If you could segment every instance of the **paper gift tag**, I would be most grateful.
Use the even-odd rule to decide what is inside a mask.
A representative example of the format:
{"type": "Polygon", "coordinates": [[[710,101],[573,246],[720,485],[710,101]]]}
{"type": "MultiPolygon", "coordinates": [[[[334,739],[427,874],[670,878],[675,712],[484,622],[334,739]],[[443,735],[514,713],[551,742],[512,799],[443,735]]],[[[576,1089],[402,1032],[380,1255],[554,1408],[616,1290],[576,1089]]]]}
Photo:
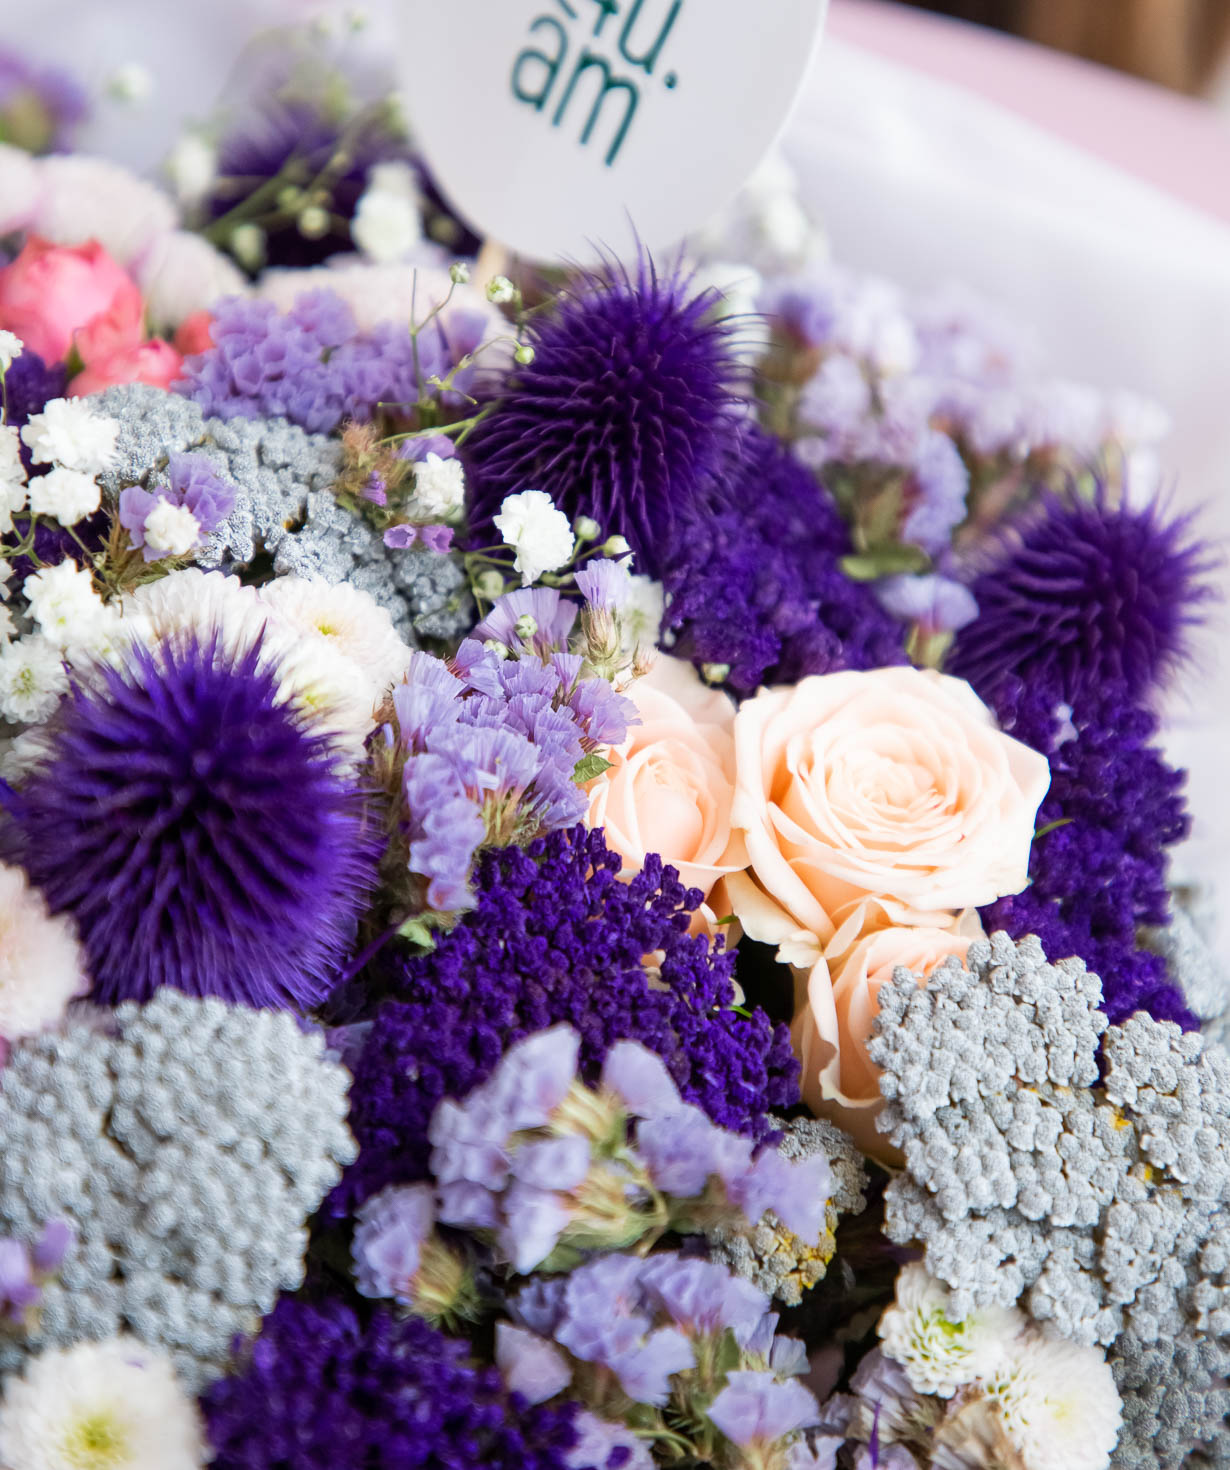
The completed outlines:
{"type": "Polygon", "coordinates": [[[650,247],[666,247],[703,224],[732,196],[765,154],[787,120],[821,33],[827,0],[401,0],[402,53],[398,63],[414,135],[446,196],[476,231],[526,256],[543,260],[593,261],[604,248],[625,256],[638,239],[650,247]]]}

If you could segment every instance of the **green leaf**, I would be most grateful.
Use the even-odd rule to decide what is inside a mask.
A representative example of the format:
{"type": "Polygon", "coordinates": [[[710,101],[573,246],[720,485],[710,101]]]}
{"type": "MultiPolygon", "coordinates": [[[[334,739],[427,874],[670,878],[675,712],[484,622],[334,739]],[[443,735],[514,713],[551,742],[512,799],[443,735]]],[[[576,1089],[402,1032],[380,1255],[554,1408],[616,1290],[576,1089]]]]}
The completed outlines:
{"type": "Polygon", "coordinates": [[[928,556],[917,547],[905,545],[882,545],[869,548],[866,552],[843,557],[840,565],[845,575],[856,581],[872,581],[884,576],[900,573],[917,573],[925,571],[930,564],[928,556]]]}
{"type": "Polygon", "coordinates": [[[573,780],[579,784],[586,783],[601,775],[611,767],[612,763],[599,754],[591,753],[581,758],[574,767],[573,780]]]}
{"type": "Polygon", "coordinates": [[[1071,823],[1075,819],[1068,817],[1054,820],[1034,832],[1034,841],[1056,830],[1071,823]]]}

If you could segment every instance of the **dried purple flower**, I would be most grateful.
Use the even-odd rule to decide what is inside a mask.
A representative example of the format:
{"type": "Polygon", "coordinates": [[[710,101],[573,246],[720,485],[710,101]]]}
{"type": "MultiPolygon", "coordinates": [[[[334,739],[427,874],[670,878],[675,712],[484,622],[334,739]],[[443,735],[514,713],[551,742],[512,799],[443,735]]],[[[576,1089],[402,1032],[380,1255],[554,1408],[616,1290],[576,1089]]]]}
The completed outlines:
{"type": "Polygon", "coordinates": [[[780,1381],[770,1372],[735,1370],[728,1375],[726,1385],[708,1408],[708,1418],[733,1442],[743,1448],[756,1444],[767,1445],[819,1422],[819,1407],[813,1394],[795,1379],[780,1381]]]}
{"type": "Polygon", "coordinates": [[[392,1298],[407,1306],[414,1304],[413,1280],[421,1264],[422,1246],[432,1231],[435,1221],[434,1193],[428,1185],[413,1185],[388,1189],[368,1200],[357,1214],[352,1249],[358,1291],[364,1296],[374,1298],[392,1298]]]}

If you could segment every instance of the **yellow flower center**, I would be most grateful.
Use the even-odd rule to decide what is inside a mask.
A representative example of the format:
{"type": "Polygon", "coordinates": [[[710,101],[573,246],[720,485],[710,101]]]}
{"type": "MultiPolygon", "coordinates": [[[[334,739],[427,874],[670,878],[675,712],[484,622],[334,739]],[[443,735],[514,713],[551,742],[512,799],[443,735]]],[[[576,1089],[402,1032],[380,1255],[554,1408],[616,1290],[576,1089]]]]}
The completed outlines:
{"type": "Polygon", "coordinates": [[[112,1409],[102,1408],[86,1414],[71,1425],[62,1444],[64,1461],[76,1470],[118,1470],[129,1458],[128,1436],[112,1409]]]}

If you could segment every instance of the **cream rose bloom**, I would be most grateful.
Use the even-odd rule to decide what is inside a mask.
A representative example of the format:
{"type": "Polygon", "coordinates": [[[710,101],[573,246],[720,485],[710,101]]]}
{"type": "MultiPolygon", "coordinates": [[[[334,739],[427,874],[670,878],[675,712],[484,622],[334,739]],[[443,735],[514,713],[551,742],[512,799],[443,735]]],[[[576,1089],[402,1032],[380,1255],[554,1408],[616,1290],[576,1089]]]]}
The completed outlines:
{"type": "Polygon", "coordinates": [[[809,677],[792,687],[764,690],[741,706],[735,721],[736,789],[731,823],[746,839],[750,868],[726,880],[726,897],[748,936],[778,945],[780,959],[809,969],[837,937],[888,924],[951,928],[959,912],[1024,889],[1036,813],[1050,783],[1046,758],[996,729],[990,713],[963,680],[905,667],[809,677]],[[882,920],[870,920],[871,899],[884,911],[882,920]]]}
{"type": "Polygon", "coordinates": [[[893,927],[866,932],[840,953],[830,951],[807,971],[796,971],[796,1012],[791,1031],[793,1047],[800,1062],[800,1089],[810,1110],[844,1126],[865,1151],[884,1157],[886,1146],[873,1124],[883,1105],[878,1083],[880,1072],[866,1052],[879,1009],[878,994],[899,966],[909,970],[922,981],[949,955],[964,961],[970,944],[983,931],[972,909],[953,928],[893,927]]]}
{"type": "Polygon", "coordinates": [[[631,727],[626,742],[605,752],[612,765],[592,786],[587,825],[604,828],[607,845],[624,858],[626,876],[640,871],[649,853],[656,853],[677,869],[683,882],[708,897],[718,879],[746,866],[747,858],[743,840],[731,827],[735,775],[734,704],[726,694],[705,685],[688,662],[659,654],[648,673],[636,680],[626,692],[639,712],[641,723],[631,727]]]}

